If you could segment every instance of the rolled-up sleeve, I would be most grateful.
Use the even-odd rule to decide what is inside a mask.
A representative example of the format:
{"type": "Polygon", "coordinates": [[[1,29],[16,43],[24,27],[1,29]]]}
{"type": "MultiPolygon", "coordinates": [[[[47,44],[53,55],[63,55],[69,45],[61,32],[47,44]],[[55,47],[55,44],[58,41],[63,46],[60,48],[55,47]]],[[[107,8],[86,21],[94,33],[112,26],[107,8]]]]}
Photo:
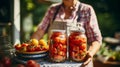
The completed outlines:
{"type": "Polygon", "coordinates": [[[87,21],[85,25],[87,38],[88,38],[88,43],[90,43],[94,41],[98,41],[101,45],[102,43],[102,37],[99,27],[96,15],[94,9],[93,10],[92,6],[90,6],[89,10],[88,10],[90,14],[89,13],[90,17],[89,15],[89,21],[87,21]]]}

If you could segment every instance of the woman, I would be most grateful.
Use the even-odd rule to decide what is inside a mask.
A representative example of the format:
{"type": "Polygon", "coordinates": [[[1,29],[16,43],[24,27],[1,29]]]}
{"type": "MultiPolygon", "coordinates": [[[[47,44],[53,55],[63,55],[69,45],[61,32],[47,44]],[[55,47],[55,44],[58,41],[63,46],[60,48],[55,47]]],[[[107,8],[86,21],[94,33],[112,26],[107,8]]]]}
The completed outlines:
{"type": "Polygon", "coordinates": [[[83,64],[82,66],[87,66],[91,67],[93,66],[92,61],[93,57],[99,49],[102,42],[102,38],[98,25],[97,19],[93,8],[91,8],[93,7],[87,4],[83,3],[82,3],[77,0],[62,0],[62,3],[53,4],[51,7],[50,5],[50,7],[46,13],[42,21],[38,26],[38,28],[36,32],[34,32],[34,35],[33,33],[32,38],[35,38],[39,40],[41,37],[42,39],[42,37],[48,28],[50,23],[51,22],[55,21],[55,20],[67,22],[68,20],[74,22],[80,22],[82,23],[85,30],[86,35],[88,40],[89,48],[86,56],[86,60],[83,64]]]}

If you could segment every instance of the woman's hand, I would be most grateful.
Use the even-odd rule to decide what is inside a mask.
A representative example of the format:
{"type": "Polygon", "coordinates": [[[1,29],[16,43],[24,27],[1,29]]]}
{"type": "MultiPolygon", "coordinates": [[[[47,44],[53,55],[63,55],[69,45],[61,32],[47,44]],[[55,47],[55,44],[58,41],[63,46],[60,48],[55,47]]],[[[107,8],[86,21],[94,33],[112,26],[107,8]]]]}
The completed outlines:
{"type": "Polygon", "coordinates": [[[94,41],[94,43],[93,41],[89,48],[86,55],[84,63],[83,62],[82,67],[86,67],[84,66],[88,65],[89,62],[92,61],[93,57],[99,49],[101,45],[100,44],[98,41],[94,41]]]}
{"type": "Polygon", "coordinates": [[[85,60],[81,67],[86,67],[84,66],[88,65],[89,62],[92,61],[93,57],[93,55],[88,51],[86,55],[85,60]]]}

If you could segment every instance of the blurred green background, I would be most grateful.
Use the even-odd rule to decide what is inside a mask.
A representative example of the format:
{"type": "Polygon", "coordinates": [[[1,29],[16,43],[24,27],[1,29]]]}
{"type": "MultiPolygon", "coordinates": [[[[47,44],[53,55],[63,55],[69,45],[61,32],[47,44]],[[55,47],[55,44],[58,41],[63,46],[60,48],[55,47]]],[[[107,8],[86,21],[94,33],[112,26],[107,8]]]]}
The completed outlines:
{"type": "MultiPolygon", "coordinates": [[[[120,18],[120,10],[119,6],[120,0],[79,0],[82,2],[92,5],[96,13],[98,19],[100,30],[101,28],[102,36],[105,37],[107,36],[114,37],[114,35],[116,32],[120,32],[120,26],[119,28],[120,24],[119,20],[120,18]]],[[[39,0],[21,0],[21,13],[22,23],[23,23],[24,18],[30,14],[32,14],[32,21],[33,27],[30,33],[32,34],[36,29],[36,26],[39,24],[43,17],[48,7],[53,3],[55,2],[51,2],[39,0]]],[[[22,35],[25,36],[25,34],[22,35]]],[[[24,37],[23,40],[25,39],[24,37]]]]}

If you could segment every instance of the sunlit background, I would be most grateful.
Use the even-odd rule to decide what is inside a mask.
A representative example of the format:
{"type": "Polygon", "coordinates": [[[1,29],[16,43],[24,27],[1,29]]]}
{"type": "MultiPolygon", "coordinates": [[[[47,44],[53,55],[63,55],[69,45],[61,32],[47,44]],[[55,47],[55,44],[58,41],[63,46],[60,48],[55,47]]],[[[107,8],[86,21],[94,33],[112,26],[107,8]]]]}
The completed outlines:
{"type": "MultiPolygon", "coordinates": [[[[16,42],[24,42],[30,39],[30,37],[34,31],[36,31],[37,26],[41,21],[45,13],[50,5],[57,2],[61,2],[63,0],[1,0],[0,5],[0,36],[5,36],[7,35],[10,39],[10,41],[13,45],[16,42]]],[[[120,26],[120,10],[119,3],[120,5],[120,0],[80,0],[80,2],[83,2],[92,5],[96,13],[99,25],[103,38],[103,42],[102,46],[100,50],[97,54],[97,55],[104,56],[108,58],[108,57],[114,61],[116,61],[120,62],[120,26]]]]}

